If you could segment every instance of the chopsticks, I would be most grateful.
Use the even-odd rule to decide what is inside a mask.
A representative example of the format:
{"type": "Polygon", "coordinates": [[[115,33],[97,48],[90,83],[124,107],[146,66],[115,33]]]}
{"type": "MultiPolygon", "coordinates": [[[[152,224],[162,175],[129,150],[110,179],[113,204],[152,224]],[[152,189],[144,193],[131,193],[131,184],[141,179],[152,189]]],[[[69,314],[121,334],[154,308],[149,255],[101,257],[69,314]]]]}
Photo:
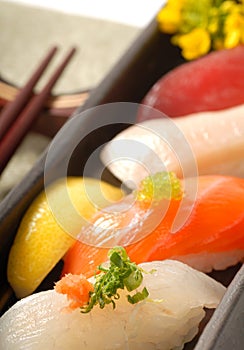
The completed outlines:
{"type": "Polygon", "coordinates": [[[33,93],[33,89],[35,85],[40,78],[56,52],[58,48],[53,47],[48,53],[29,80],[17,96],[16,99],[5,107],[0,115],[0,173],[2,172],[10,159],[38,116],[44,105],[44,103],[50,94],[50,92],[75,52],[75,48],[72,48],[67,54],[55,71],[40,93],[32,97],[33,93]]]}
{"type": "Polygon", "coordinates": [[[20,91],[13,103],[8,103],[3,109],[1,113],[0,126],[0,141],[4,136],[5,134],[11,126],[12,124],[26,104],[32,95],[33,93],[33,89],[36,84],[42,75],[57,50],[57,47],[53,47],[48,53],[44,59],[26,84],[20,91]]]}

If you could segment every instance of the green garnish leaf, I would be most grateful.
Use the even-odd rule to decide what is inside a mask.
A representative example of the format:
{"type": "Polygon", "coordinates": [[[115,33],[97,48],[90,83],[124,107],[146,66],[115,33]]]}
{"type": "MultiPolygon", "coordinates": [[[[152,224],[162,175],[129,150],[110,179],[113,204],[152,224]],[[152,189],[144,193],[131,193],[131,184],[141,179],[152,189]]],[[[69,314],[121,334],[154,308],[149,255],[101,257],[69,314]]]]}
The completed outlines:
{"type": "Polygon", "coordinates": [[[167,200],[173,199],[178,200],[182,199],[183,193],[181,183],[177,177],[174,172],[169,172],[163,171],[165,172],[159,172],[151,176],[147,177],[141,181],[139,186],[139,190],[135,191],[135,195],[137,200],[147,202],[153,200],[157,202],[163,199],[169,199],[167,200]]]}
{"type": "Polygon", "coordinates": [[[122,258],[117,252],[113,252],[110,256],[110,262],[116,266],[120,268],[124,267],[123,266],[123,262],[122,258]]]}
{"type": "Polygon", "coordinates": [[[124,279],[124,283],[126,287],[129,292],[134,290],[140,286],[142,282],[143,278],[142,274],[140,270],[136,269],[136,270],[131,272],[128,277],[124,279]]]}
{"type": "Polygon", "coordinates": [[[133,304],[137,303],[143,300],[148,297],[149,294],[146,288],[144,287],[142,291],[143,292],[138,292],[134,295],[132,296],[128,295],[127,298],[130,303],[133,304]]]}
{"type": "MultiPolygon", "coordinates": [[[[131,262],[124,248],[122,247],[115,247],[109,251],[108,256],[110,260],[110,264],[109,267],[99,266],[97,270],[101,272],[95,275],[94,291],[90,292],[90,296],[88,304],[85,306],[81,307],[81,312],[86,313],[90,312],[94,306],[98,305],[102,308],[111,303],[114,309],[116,306],[115,301],[120,298],[118,291],[120,289],[126,289],[130,292],[136,289],[141,285],[143,278],[143,270],[138,267],[135,263],[131,262]]],[[[145,286],[141,292],[136,292],[133,296],[129,295],[127,297],[129,301],[132,305],[145,299],[149,294],[145,286]]]]}

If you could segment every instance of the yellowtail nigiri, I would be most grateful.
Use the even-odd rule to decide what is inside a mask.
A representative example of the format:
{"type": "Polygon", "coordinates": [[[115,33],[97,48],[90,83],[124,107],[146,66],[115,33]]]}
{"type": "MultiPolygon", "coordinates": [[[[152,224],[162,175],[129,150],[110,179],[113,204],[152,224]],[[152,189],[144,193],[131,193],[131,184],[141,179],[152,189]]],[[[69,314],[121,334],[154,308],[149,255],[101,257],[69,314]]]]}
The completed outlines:
{"type": "Polygon", "coordinates": [[[151,174],[162,171],[173,171],[180,177],[186,177],[200,175],[217,174],[244,177],[244,104],[230,109],[212,112],[204,112],[171,119],[167,118],[149,120],[132,126],[118,134],[114,139],[105,146],[101,153],[101,158],[103,162],[116,177],[132,188],[137,186],[142,179],[151,174]]]}

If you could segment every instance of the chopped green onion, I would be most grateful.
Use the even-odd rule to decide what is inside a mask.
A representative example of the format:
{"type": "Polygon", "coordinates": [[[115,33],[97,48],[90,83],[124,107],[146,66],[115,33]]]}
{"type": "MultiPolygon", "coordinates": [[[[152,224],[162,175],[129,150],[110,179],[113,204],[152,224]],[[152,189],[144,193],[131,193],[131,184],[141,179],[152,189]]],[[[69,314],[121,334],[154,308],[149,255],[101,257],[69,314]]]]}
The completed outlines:
{"type": "Polygon", "coordinates": [[[132,296],[128,295],[127,298],[130,303],[133,304],[137,303],[143,300],[148,297],[149,294],[146,288],[144,287],[142,291],[143,292],[138,292],[132,296]]]}
{"type": "MultiPolygon", "coordinates": [[[[138,267],[135,263],[131,262],[124,248],[122,247],[115,247],[109,251],[108,256],[110,260],[110,264],[108,268],[101,266],[97,267],[100,273],[95,275],[94,291],[90,292],[90,296],[88,304],[80,308],[82,313],[87,313],[91,311],[95,305],[99,305],[101,309],[110,303],[114,309],[116,306],[115,301],[120,298],[118,291],[120,289],[126,289],[130,292],[136,289],[141,285],[143,278],[142,269],[138,267]]],[[[127,298],[130,303],[133,304],[137,303],[147,298],[149,294],[145,286],[141,292],[138,292],[133,295],[128,295],[127,298]]]]}

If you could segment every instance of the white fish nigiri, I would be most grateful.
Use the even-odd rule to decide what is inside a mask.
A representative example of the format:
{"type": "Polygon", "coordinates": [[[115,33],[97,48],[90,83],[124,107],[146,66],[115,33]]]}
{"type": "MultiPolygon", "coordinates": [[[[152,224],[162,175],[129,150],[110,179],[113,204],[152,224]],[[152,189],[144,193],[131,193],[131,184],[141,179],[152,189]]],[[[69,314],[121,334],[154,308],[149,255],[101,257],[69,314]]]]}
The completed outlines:
{"type": "Polygon", "coordinates": [[[25,298],[18,302],[0,318],[0,348],[6,350],[57,350],[96,349],[103,350],[126,349],[137,350],[142,349],[146,350],[159,349],[182,349],[184,343],[189,341],[198,333],[198,326],[205,314],[204,307],[213,308],[217,306],[225,292],[225,287],[208,276],[178,261],[166,260],[140,264],[144,270],[152,272],[144,274],[143,284],[148,289],[150,298],[133,305],[129,304],[124,293],[116,302],[116,307],[113,311],[111,304],[102,309],[97,306],[88,314],[83,314],[77,309],[71,313],[65,313],[60,310],[68,304],[66,296],[58,293],[54,290],[38,293],[25,298]]]}
{"type": "Polygon", "coordinates": [[[101,158],[103,162],[115,176],[130,187],[136,187],[142,179],[151,174],[161,171],[174,171],[178,176],[183,177],[212,174],[218,174],[244,177],[244,104],[233,108],[212,112],[203,112],[189,115],[185,117],[153,119],[132,126],[118,134],[116,137],[105,146],[101,153],[101,158]]]}

